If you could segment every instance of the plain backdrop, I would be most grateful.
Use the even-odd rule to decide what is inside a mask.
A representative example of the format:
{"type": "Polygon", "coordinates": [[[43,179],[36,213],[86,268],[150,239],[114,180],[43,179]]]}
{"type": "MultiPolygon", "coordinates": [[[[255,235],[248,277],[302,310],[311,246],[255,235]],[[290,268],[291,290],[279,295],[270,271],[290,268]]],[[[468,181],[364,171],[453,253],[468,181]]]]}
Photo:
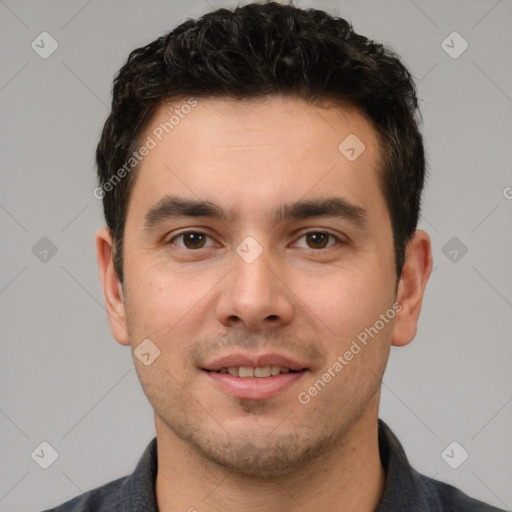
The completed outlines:
{"type": "MultiPolygon", "coordinates": [[[[134,48],[143,46],[187,19],[236,2],[211,0],[167,1],[49,1],[0,0],[0,48],[1,170],[0,207],[1,237],[0,268],[1,345],[0,372],[0,511],[33,512],[57,505],[85,491],[132,472],[147,443],[155,435],[152,410],[138,383],[129,348],[118,345],[110,333],[96,261],[94,235],[103,222],[101,204],[92,194],[95,185],[94,151],[108,111],[113,76],[134,48]],[[43,470],[34,455],[46,441],[59,455],[51,466],[43,470]],[[32,46],[44,37],[44,51],[56,50],[45,58],[32,46]]],[[[430,170],[420,227],[428,231],[433,241],[434,269],[428,284],[416,339],[406,348],[393,348],[384,378],[380,415],[398,435],[414,467],[423,473],[454,485],[472,496],[509,510],[512,505],[512,375],[511,369],[512,349],[512,172],[512,3],[508,0],[384,0],[302,1],[296,5],[316,7],[351,20],[356,31],[395,48],[416,79],[424,122],[423,129],[430,170]],[[470,455],[457,469],[450,468],[441,455],[454,440],[470,455]]]]}

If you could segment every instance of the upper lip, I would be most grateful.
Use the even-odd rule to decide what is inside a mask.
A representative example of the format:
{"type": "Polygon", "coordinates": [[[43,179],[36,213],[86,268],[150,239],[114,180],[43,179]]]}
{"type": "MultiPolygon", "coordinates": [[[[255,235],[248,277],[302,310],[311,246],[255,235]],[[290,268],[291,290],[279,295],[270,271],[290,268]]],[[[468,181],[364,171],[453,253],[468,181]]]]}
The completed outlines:
{"type": "Polygon", "coordinates": [[[233,353],[218,358],[205,364],[201,369],[211,371],[218,371],[223,368],[236,367],[250,367],[254,368],[270,366],[278,366],[288,368],[295,371],[307,369],[307,365],[304,364],[287,356],[275,353],[267,353],[258,355],[254,355],[238,353],[233,353]]]}

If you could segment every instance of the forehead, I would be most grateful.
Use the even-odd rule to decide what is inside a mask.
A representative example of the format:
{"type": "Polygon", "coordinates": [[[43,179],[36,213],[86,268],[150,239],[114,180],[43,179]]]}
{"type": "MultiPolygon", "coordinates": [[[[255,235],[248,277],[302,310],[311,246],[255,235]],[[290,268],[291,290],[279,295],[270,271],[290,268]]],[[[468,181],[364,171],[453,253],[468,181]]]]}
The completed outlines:
{"type": "Polygon", "coordinates": [[[349,201],[355,204],[364,204],[372,201],[384,204],[376,174],[380,164],[380,148],[378,134],[369,121],[353,106],[330,103],[310,104],[298,98],[289,96],[271,96],[260,99],[243,101],[223,98],[181,99],[159,107],[139,141],[151,147],[140,164],[131,197],[148,209],[164,196],[169,194],[198,199],[216,198],[215,202],[233,206],[242,213],[245,209],[253,217],[258,211],[262,213],[265,205],[272,205],[274,211],[278,203],[294,201],[307,196],[316,197],[331,195],[336,190],[349,201]]]}

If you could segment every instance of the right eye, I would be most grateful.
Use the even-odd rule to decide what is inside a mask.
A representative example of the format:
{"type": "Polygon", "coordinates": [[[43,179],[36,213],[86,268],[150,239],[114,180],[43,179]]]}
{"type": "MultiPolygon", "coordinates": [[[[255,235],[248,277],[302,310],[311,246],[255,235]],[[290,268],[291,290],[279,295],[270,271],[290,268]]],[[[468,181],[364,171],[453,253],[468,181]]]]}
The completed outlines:
{"type": "Polygon", "coordinates": [[[210,236],[202,232],[196,231],[186,231],[173,236],[172,238],[168,240],[165,244],[174,244],[181,248],[192,250],[195,250],[205,248],[204,242],[208,238],[212,239],[210,236]],[[177,244],[176,245],[174,241],[181,238],[183,241],[183,245],[177,244]]]}

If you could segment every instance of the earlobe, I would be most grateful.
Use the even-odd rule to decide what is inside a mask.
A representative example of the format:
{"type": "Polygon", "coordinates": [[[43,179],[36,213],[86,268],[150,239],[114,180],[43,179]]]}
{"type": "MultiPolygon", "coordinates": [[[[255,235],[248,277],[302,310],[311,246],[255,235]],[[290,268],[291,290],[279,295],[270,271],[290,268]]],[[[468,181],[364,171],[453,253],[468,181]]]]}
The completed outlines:
{"type": "Polygon", "coordinates": [[[432,258],[430,237],[425,231],[417,230],[412,237],[407,246],[406,256],[401,278],[398,286],[397,301],[401,306],[401,310],[397,313],[396,320],[392,335],[392,345],[403,346],[411,342],[416,334],[418,320],[425,288],[432,269],[432,258]]]}
{"type": "Polygon", "coordinates": [[[109,230],[106,226],[99,229],[96,235],[96,244],[98,265],[104,293],[107,312],[111,330],[114,337],[121,345],[130,345],[126,322],[125,299],[122,285],[114,268],[112,257],[113,241],[109,230]]]}

